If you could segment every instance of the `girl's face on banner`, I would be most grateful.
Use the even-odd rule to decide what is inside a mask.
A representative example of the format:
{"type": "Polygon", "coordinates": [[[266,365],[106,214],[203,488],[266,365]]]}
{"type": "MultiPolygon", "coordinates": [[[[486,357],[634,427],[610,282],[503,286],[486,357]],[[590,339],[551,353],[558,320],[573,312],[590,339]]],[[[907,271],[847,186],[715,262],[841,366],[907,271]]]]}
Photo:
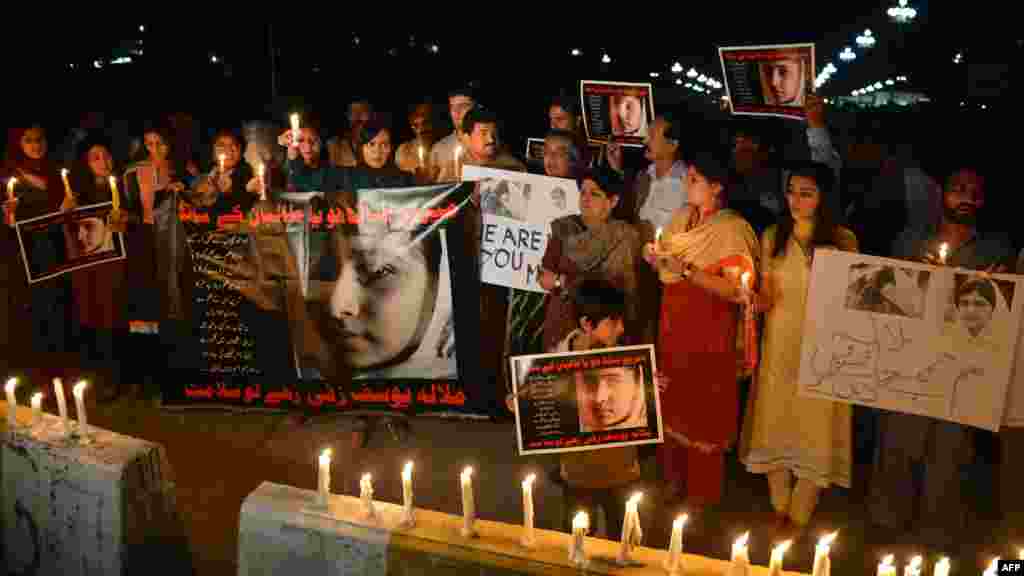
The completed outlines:
{"type": "Polygon", "coordinates": [[[643,105],[639,98],[632,96],[621,96],[618,100],[616,110],[624,134],[633,134],[639,131],[642,126],[643,112],[643,105]]]}
{"type": "Polygon", "coordinates": [[[431,278],[422,243],[406,248],[409,238],[408,233],[401,232],[382,235],[357,235],[345,237],[340,234],[332,234],[337,251],[338,279],[325,293],[330,299],[325,303],[329,317],[323,335],[332,344],[340,346],[349,364],[355,368],[367,368],[388,363],[405,351],[418,345],[433,312],[437,279],[431,278]]]}

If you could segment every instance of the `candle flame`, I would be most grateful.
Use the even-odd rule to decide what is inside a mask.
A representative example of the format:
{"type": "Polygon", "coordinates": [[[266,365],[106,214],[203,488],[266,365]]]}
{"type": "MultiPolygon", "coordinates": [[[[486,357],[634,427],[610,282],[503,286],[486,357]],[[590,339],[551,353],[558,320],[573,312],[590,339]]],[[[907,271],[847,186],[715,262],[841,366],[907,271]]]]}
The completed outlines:
{"type": "Polygon", "coordinates": [[[4,389],[8,392],[13,392],[18,383],[17,378],[11,377],[7,382],[4,389]]]}
{"type": "Polygon", "coordinates": [[[536,474],[530,474],[524,479],[522,484],[524,488],[524,489],[529,486],[532,486],[536,480],[536,474]]]}
{"type": "Polygon", "coordinates": [[[331,448],[325,448],[321,453],[319,459],[321,464],[326,465],[330,463],[332,455],[332,451],[331,448]]]}
{"type": "Polygon", "coordinates": [[[412,472],[414,466],[412,461],[408,461],[405,465],[403,469],[403,477],[407,477],[405,476],[411,477],[412,472]]]}
{"type": "Polygon", "coordinates": [[[942,243],[939,248],[939,255],[942,262],[945,262],[948,254],[948,243],[942,243]]]}
{"type": "Polygon", "coordinates": [[[746,547],[749,539],[749,531],[738,538],[734,543],[733,547],[734,549],[746,547]]]}
{"type": "Polygon", "coordinates": [[[42,392],[37,392],[33,394],[32,399],[31,397],[32,402],[41,402],[43,396],[42,392]]]}
{"type": "Polygon", "coordinates": [[[372,481],[372,477],[371,473],[364,473],[361,478],[361,483],[369,483],[372,481]]]}
{"type": "Polygon", "coordinates": [[[837,531],[830,534],[823,536],[819,541],[818,546],[823,547],[830,547],[837,537],[839,532],[837,531]]]}
{"type": "Polygon", "coordinates": [[[1020,560],[1024,560],[1024,548],[1023,548],[1019,550],[1019,558],[1020,560]]]}
{"type": "Polygon", "coordinates": [[[265,165],[262,163],[260,163],[257,168],[259,178],[263,178],[265,175],[265,165]]]}
{"type": "Polygon", "coordinates": [[[938,561],[937,566],[944,566],[948,567],[950,564],[950,559],[947,557],[943,557],[938,561]]]}
{"type": "Polygon", "coordinates": [[[62,167],[61,172],[62,177],[66,177],[67,176],[69,172],[68,169],[62,167]]]}
{"type": "Polygon", "coordinates": [[[589,527],[589,518],[588,514],[584,511],[580,511],[573,517],[573,527],[574,531],[580,529],[587,530],[589,527]]]}
{"type": "Polygon", "coordinates": [[[88,383],[84,380],[80,380],[73,388],[73,392],[76,396],[80,396],[84,391],[88,383]]]}
{"type": "Polygon", "coordinates": [[[468,466],[462,471],[461,476],[464,480],[468,481],[471,477],[473,473],[473,468],[468,466]]]}
{"type": "Polygon", "coordinates": [[[18,180],[16,177],[11,177],[8,182],[8,185],[13,187],[13,186],[17,184],[18,180]]]}
{"type": "Polygon", "coordinates": [[[660,238],[662,235],[663,230],[662,227],[658,227],[656,230],[655,238],[656,240],[660,240],[660,238]]]}
{"type": "Polygon", "coordinates": [[[744,289],[749,289],[751,276],[750,272],[743,272],[741,276],[741,281],[743,285],[744,289]]]}
{"type": "Polygon", "coordinates": [[[116,178],[112,175],[108,177],[109,182],[112,187],[116,185],[116,178]]]}
{"type": "Polygon", "coordinates": [[[885,567],[892,567],[894,563],[895,559],[894,555],[891,554],[884,557],[882,561],[881,565],[885,567]]]}
{"type": "Polygon", "coordinates": [[[677,517],[673,523],[673,529],[682,529],[688,521],[688,514],[684,514],[677,517]]]}
{"type": "Polygon", "coordinates": [[[292,113],[290,117],[290,123],[293,130],[298,130],[300,125],[300,115],[297,113],[292,113]]]}
{"type": "Polygon", "coordinates": [[[912,558],[910,562],[909,567],[913,570],[918,570],[923,563],[923,557],[919,555],[912,558]]]}
{"type": "Polygon", "coordinates": [[[792,546],[793,540],[788,540],[779,544],[773,549],[773,553],[777,554],[780,556],[782,555],[792,546]]]}
{"type": "Polygon", "coordinates": [[[643,492],[635,492],[627,503],[633,506],[637,506],[643,498],[643,492]]]}

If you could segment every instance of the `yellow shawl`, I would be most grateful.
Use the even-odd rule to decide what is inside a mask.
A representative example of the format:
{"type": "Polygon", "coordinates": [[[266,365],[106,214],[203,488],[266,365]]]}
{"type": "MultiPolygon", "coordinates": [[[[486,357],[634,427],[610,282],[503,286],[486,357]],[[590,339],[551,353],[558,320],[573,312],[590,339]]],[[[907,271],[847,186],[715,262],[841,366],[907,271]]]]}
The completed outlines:
{"type": "MultiPolygon", "coordinates": [[[[669,225],[656,244],[655,255],[659,257],[680,257],[700,269],[716,272],[726,267],[737,267],[756,278],[754,260],[758,250],[756,237],[751,227],[738,213],[731,210],[721,210],[691,229],[689,224],[695,215],[695,208],[687,206],[676,212],[669,225]]],[[[664,267],[659,267],[659,277],[663,283],[676,283],[682,279],[681,275],[664,267]]]]}

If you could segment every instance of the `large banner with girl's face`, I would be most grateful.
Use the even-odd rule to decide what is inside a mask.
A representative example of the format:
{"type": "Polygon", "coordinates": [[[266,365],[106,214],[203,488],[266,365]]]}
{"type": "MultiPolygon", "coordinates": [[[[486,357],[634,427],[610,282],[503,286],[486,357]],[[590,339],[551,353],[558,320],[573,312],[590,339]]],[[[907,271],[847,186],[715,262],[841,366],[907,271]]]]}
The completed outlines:
{"type": "Polygon", "coordinates": [[[188,208],[179,214],[185,222],[195,275],[194,318],[199,352],[196,380],[169,394],[170,404],[227,403],[256,407],[483,415],[493,399],[471,388],[476,379],[472,362],[479,324],[479,276],[474,273],[476,252],[465,241],[471,185],[456,184],[424,187],[357,190],[353,204],[326,205],[321,194],[286,195],[281,203],[259,202],[250,213],[225,222],[224,215],[203,215],[188,208]],[[470,303],[456,310],[455,301],[470,303]]]}

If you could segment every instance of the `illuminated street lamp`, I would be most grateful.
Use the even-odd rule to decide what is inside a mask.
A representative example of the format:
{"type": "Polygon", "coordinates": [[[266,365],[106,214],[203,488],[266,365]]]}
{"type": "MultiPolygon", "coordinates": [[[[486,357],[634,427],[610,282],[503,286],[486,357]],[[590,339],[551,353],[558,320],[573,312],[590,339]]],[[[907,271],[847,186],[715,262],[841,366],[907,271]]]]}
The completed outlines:
{"type": "Polygon", "coordinates": [[[839,58],[844,62],[848,62],[852,61],[856,59],[856,53],[848,46],[843,49],[843,51],[839,54],[839,58]]]}
{"type": "Polygon", "coordinates": [[[856,42],[859,47],[865,49],[869,49],[874,47],[876,43],[876,38],[872,35],[872,31],[870,29],[866,29],[862,35],[860,35],[856,38],[856,42]]]}
{"type": "Polygon", "coordinates": [[[887,12],[888,16],[897,22],[903,24],[911,21],[917,16],[917,10],[909,6],[907,0],[899,0],[898,6],[889,8],[887,12]]]}

